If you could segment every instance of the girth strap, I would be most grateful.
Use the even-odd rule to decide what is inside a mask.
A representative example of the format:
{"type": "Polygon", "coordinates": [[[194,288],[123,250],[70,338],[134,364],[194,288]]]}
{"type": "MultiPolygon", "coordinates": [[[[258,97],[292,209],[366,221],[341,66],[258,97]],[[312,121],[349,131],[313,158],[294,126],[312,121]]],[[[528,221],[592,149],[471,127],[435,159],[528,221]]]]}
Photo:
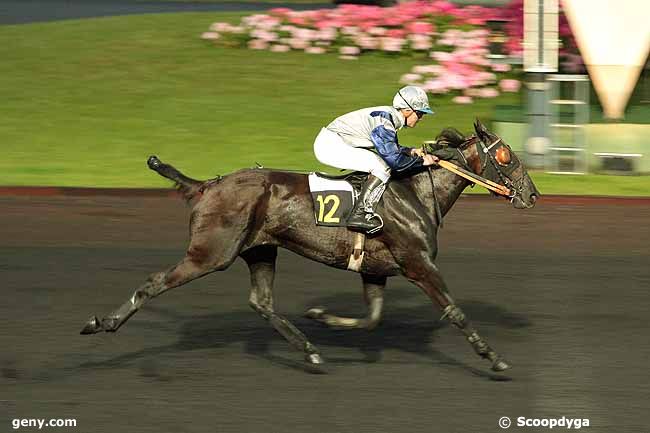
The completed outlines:
{"type": "Polygon", "coordinates": [[[353,251],[350,256],[347,269],[352,271],[359,272],[365,255],[364,249],[365,241],[365,233],[355,233],[353,251]]]}

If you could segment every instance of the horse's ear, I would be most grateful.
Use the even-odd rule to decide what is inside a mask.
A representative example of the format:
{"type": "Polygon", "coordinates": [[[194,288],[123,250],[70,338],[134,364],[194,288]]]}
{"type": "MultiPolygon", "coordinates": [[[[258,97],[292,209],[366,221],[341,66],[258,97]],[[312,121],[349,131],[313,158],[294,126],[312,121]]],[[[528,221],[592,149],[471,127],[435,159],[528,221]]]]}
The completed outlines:
{"type": "Polygon", "coordinates": [[[484,125],[482,124],[478,118],[477,117],[474,123],[474,128],[477,135],[482,140],[488,137],[488,132],[484,125]]]}

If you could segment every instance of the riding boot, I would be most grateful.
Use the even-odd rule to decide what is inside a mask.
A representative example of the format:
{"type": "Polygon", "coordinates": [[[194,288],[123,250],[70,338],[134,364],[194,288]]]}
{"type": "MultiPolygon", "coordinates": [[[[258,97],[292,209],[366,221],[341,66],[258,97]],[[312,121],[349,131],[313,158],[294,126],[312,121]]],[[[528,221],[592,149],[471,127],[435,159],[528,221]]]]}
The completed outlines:
{"type": "Polygon", "coordinates": [[[383,221],[379,215],[374,212],[374,207],[381,197],[387,185],[374,175],[369,175],[357,200],[347,220],[347,228],[351,230],[363,232],[370,234],[377,232],[383,227],[383,221]]]}

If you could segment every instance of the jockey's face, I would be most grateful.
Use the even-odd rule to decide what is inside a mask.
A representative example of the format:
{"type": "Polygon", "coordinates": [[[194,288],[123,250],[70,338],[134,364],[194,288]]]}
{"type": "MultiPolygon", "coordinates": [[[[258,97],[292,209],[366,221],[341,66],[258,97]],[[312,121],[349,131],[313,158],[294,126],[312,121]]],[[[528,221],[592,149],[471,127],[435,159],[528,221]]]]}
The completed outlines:
{"type": "Polygon", "coordinates": [[[402,109],[402,113],[405,117],[405,120],[406,126],[412,128],[416,126],[419,121],[423,116],[425,113],[417,111],[413,111],[409,109],[402,109]]]}

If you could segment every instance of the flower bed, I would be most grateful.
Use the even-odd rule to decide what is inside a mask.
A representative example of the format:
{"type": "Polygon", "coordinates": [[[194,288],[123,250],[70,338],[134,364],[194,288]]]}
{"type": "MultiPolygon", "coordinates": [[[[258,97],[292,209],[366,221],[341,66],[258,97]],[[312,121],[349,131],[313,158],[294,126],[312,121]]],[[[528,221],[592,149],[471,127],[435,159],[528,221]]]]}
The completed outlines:
{"type": "MultiPolygon", "coordinates": [[[[231,46],[276,52],[301,51],[310,54],[337,53],[341,59],[353,60],[367,52],[379,52],[395,56],[408,56],[425,59],[435,64],[417,66],[409,73],[401,77],[401,83],[421,85],[427,92],[441,94],[455,91],[457,103],[470,103],[477,97],[489,98],[497,96],[500,91],[518,91],[520,87],[516,72],[508,64],[492,63],[488,57],[488,39],[490,34],[485,25],[487,21],[495,19],[507,20],[508,41],[505,46],[511,55],[520,56],[523,30],[523,0],[515,0],[503,8],[489,8],[478,6],[460,7],[443,0],[423,1],[419,0],[399,4],[388,8],[345,4],[336,8],[310,11],[295,11],[284,8],[271,9],[267,14],[256,14],[244,18],[238,26],[225,23],[215,23],[201,37],[223,46],[231,46]]],[[[560,25],[560,34],[565,42],[561,54],[573,72],[582,65],[566,20],[563,16],[560,25]]]]}
{"type": "Polygon", "coordinates": [[[457,7],[445,0],[404,2],[389,8],[345,4],[336,8],[310,11],[294,11],[284,8],[271,9],[267,14],[256,14],[244,18],[238,26],[225,23],[214,23],[202,37],[218,44],[276,51],[300,50],[314,54],[337,51],[343,59],[352,59],[365,52],[378,51],[401,55],[427,55],[429,50],[434,47],[441,32],[451,28],[470,29],[475,26],[483,26],[487,20],[498,17],[500,10],[478,6],[457,7]]]}

